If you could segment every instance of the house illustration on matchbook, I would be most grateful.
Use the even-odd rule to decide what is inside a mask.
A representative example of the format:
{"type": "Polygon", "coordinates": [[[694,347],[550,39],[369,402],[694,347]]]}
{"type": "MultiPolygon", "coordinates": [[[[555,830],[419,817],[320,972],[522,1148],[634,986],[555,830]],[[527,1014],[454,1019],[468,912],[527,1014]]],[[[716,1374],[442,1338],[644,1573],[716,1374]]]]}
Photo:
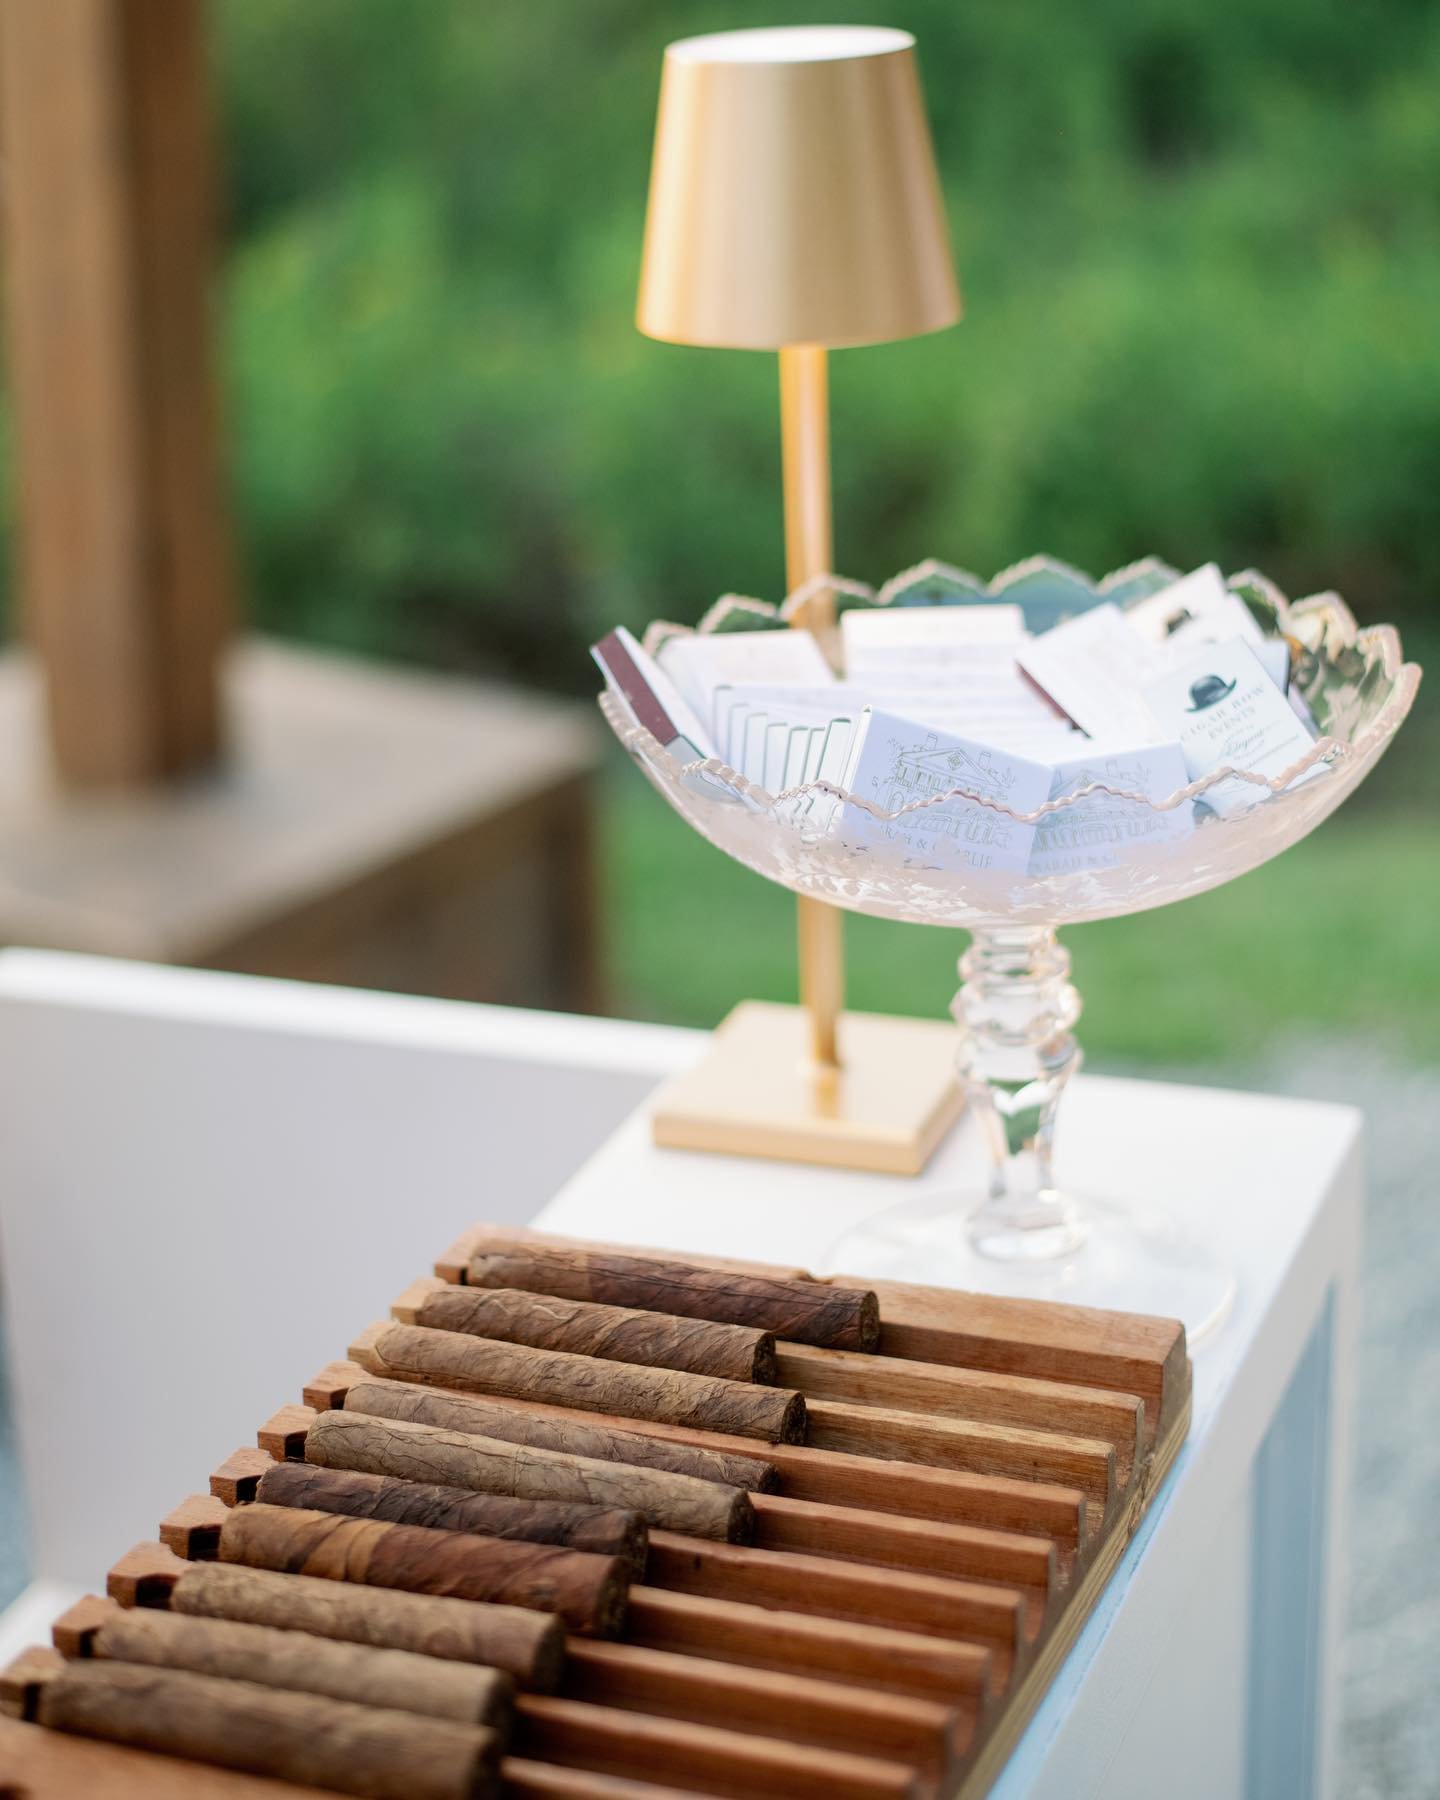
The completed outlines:
{"type": "Polygon", "coordinates": [[[1151,777],[1151,764],[1142,761],[1124,760],[1111,757],[1090,764],[1071,764],[1056,782],[1049,797],[1056,799],[1075,794],[1092,785],[1098,785],[1127,792],[1148,793],[1151,777]]]}
{"type": "MultiPolygon", "coordinates": [[[[886,743],[891,756],[881,783],[884,809],[893,813],[914,802],[946,794],[958,788],[984,798],[1007,802],[1016,776],[1013,764],[997,762],[988,749],[971,750],[950,740],[943,745],[933,731],[917,743],[891,738],[886,743]]],[[[952,806],[939,806],[927,817],[927,828],[948,835],[995,844],[1005,844],[1014,823],[1008,816],[957,799],[952,806]]]]}
{"type": "Polygon", "coordinates": [[[1141,749],[1120,754],[1099,754],[1064,765],[1058,770],[1049,795],[1052,801],[1070,798],[1093,786],[1105,790],[1088,795],[1040,819],[1034,841],[1029,871],[1035,876],[1106,867],[1119,859],[1127,848],[1147,843],[1161,844],[1184,835],[1193,828],[1193,811],[1185,806],[1160,810],[1152,804],[1185,783],[1185,768],[1175,749],[1141,749]],[[1122,796],[1146,796],[1152,803],[1122,796]]]}
{"type": "MultiPolygon", "coordinates": [[[[1097,793],[1040,821],[1035,850],[1041,856],[1065,849],[1078,850],[1118,843],[1129,837],[1150,835],[1165,830],[1154,814],[1148,814],[1108,793],[1097,793]]],[[[1051,800],[1067,799],[1095,785],[1128,793],[1148,793],[1151,775],[1150,764],[1135,760],[1122,761],[1112,757],[1090,763],[1072,764],[1059,773],[1050,793],[1051,800]]]]}

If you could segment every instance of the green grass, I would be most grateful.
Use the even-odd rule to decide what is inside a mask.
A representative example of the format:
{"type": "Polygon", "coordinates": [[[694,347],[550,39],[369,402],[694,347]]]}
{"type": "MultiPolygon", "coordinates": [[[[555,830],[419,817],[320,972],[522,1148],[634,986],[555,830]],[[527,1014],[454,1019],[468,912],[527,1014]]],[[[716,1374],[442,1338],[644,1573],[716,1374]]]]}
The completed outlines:
{"type": "MultiPolygon", "coordinates": [[[[1356,819],[1338,819],[1268,866],[1211,894],[1133,918],[1076,927],[1064,933],[1085,1005],[1082,1039],[1093,1062],[1242,1064],[1298,1030],[1365,1038],[1426,1061],[1440,1061],[1440,958],[1435,954],[1437,905],[1440,901],[1440,821],[1427,816],[1364,812],[1356,819]]],[[[604,846],[613,1007],[628,1016],[710,1026],[742,997],[794,999],[793,905],[787,893],[731,862],[674,817],[632,768],[616,767],[606,785],[604,846]]],[[[848,1000],[858,1008],[942,1017],[956,984],[955,961],[967,940],[959,932],[851,918],[846,925],[848,1000]]]]}

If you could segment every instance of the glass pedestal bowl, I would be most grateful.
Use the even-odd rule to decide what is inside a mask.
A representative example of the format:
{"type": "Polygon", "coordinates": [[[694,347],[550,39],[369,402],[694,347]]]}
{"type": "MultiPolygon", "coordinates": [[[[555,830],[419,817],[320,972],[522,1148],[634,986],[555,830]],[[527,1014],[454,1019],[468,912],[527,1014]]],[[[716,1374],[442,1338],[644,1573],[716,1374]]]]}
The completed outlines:
{"type": "MultiPolygon", "coordinates": [[[[927,1194],[879,1214],[840,1240],[826,1258],[827,1269],[1179,1317],[1195,1339],[1223,1321],[1234,1294],[1233,1279],[1223,1259],[1168,1218],[1160,1205],[1065,1191],[1054,1173],[1056,1120],[1064,1088],[1082,1060],[1073,1031],[1082,1010],[1058,927],[1148,910],[1204,892],[1254,869],[1306,836],[1347,798],[1381,755],[1411,707],[1421,670],[1403,662],[1398,635],[1387,625],[1360,630],[1342,600],[1330,593],[1291,604],[1264,578],[1250,573],[1229,580],[1267,633],[1290,639],[1293,681],[1321,733],[1306,756],[1276,777],[1224,768],[1160,801],[1096,784],[1024,814],[962,786],[926,795],[889,813],[821,781],[772,795],[715,759],[682,764],[606,693],[600,703],[610,725],[654,786],[693,828],[736,861],[793,891],[860,913],[970,932],[952,1011],[959,1028],[957,1064],[970,1118],[987,1145],[988,1177],[980,1192],[927,1194]],[[927,866],[886,850],[883,826],[903,814],[958,801],[985,808],[1001,826],[1065,813],[1081,838],[1098,822],[1120,823],[1124,840],[1112,865],[1043,876],[927,866]],[[1183,835],[1146,829],[1175,808],[1191,809],[1196,823],[1183,835]],[[1229,800],[1223,813],[1205,805],[1206,793],[1224,783],[1229,800]]],[[[984,585],[951,571],[960,602],[1002,598],[1021,604],[1035,629],[1107,599],[1132,605],[1178,577],[1154,558],[1096,582],[1047,559],[1034,559],[984,585]]],[[[802,595],[782,609],[721,603],[701,630],[781,626],[802,595]]],[[[843,604],[886,604],[854,584],[826,578],[843,604]]]]}

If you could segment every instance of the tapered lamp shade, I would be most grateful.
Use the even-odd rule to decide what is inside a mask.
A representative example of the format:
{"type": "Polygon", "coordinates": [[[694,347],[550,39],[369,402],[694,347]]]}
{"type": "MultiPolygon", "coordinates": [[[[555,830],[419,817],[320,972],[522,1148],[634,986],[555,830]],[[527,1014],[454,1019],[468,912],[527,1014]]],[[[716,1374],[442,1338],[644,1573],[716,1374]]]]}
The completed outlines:
{"type": "Polygon", "coordinates": [[[771,350],[806,344],[833,347],[889,341],[939,329],[957,321],[961,307],[910,34],[862,26],[736,31],[671,44],[664,60],[637,318],[642,333],[686,344],[771,350]]]}

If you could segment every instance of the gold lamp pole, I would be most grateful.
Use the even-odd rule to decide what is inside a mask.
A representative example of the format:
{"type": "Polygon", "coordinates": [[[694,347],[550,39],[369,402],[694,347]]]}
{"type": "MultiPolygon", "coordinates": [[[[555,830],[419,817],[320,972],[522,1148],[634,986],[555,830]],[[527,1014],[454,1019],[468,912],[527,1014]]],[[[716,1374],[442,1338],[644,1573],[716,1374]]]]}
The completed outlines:
{"type": "MultiPolygon", "coordinates": [[[[947,327],[960,317],[960,303],[910,34],[867,26],[745,30],[686,40],[665,51],[637,316],[640,331],[668,342],[779,352],[787,584],[790,592],[834,571],[830,490],[827,350],[893,340],[947,327]]],[[[656,1141],[681,1147],[738,1152],[901,1172],[917,1172],[959,1108],[949,1024],[843,1013],[842,914],[822,901],[798,900],[800,1010],[743,1002],[718,1029],[710,1057],[663,1091],[654,1115],[656,1141]]],[[[821,592],[794,623],[822,633],[833,624],[833,598],[821,592]]]]}
{"type": "MultiPolygon", "coordinates": [[[[779,352],[783,483],[787,586],[792,593],[815,578],[834,572],[829,446],[827,350],[821,345],[783,346],[779,352]]],[[[820,1078],[839,1068],[838,1024],[844,997],[843,916],[836,907],[802,896],[796,899],[800,998],[807,1017],[811,1059],[820,1078]]],[[[833,623],[833,605],[818,595],[793,622],[797,628],[821,629],[833,623]]]]}

